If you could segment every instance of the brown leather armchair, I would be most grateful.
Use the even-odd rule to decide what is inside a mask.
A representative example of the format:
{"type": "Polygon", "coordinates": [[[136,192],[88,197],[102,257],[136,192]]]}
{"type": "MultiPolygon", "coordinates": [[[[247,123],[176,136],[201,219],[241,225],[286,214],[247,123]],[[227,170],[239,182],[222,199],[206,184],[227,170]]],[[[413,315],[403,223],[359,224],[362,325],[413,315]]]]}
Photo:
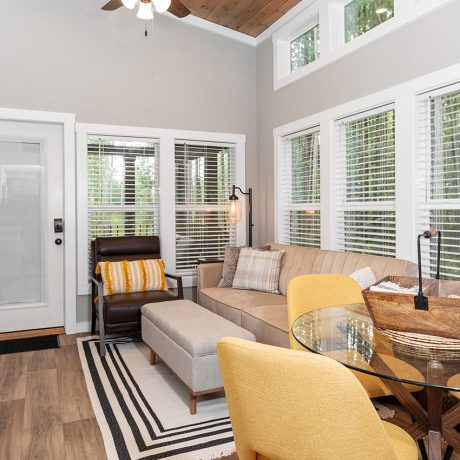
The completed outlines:
{"type": "Polygon", "coordinates": [[[96,328],[96,319],[99,319],[100,347],[100,355],[105,356],[105,333],[123,331],[140,330],[141,320],[141,307],[145,304],[172,300],[183,299],[182,277],[166,274],[166,278],[171,278],[177,282],[177,296],[171,291],[151,291],[103,296],[103,285],[101,277],[95,274],[95,268],[100,261],[114,261],[148,259],[160,259],[160,242],[158,236],[130,236],[128,237],[101,237],[92,242],[92,299],[99,297],[98,303],[92,302],[92,316],[91,331],[94,335],[96,328]]]}

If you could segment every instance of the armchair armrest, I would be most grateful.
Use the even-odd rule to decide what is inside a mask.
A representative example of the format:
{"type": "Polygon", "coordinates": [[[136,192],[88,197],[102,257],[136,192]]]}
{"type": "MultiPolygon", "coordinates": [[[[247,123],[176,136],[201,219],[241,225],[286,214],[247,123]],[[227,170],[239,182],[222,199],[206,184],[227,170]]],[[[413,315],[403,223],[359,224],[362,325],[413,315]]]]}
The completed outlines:
{"type": "Polygon", "coordinates": [[[102,287],[103,283],[103,282],[101,278],[98,279],[97,275],[93,276],[91,276],[91,280],[96,286],[97,288],[100,284],[102,287]]]}
{"type": "Polygon", "coordinates": [[[105,355],[105,331],[103,313],[103,307],[104,303],[103,294],[103,283],[102,279],[98,279],[96,276],[92,276],[91,279],[97,290],[97,294],[98,298],[97,302],[98,306],[97,311],[98,309],[99,329],[100,340],[99,347],[99,352],[101,357],[105,355]]]}
{"type": "Polygon", "coordinates": [[[165,273],[165,277],[175,280],[177,282],[178,298],[178,299],[182,299],[184,298],[183,287],[182,276],[178,276],[165,273]]]}

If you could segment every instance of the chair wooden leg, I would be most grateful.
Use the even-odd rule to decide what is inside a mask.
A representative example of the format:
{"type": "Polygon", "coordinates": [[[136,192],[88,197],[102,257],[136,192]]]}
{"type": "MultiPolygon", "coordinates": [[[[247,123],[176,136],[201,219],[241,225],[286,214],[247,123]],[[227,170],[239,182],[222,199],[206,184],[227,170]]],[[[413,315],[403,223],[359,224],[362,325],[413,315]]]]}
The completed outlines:
{"type": "Polygon", "coordinates": [[[191,415],[195,415],[197,410],[197,396],[190,392],[190,413],[191,415]]]}
{"type": "Polygon", "coordinates": [[[152,365],[152,366],[156,364],[156,360],[157,354],[153,351],[155,350],[150,349],[150,365],[152,365]]]}

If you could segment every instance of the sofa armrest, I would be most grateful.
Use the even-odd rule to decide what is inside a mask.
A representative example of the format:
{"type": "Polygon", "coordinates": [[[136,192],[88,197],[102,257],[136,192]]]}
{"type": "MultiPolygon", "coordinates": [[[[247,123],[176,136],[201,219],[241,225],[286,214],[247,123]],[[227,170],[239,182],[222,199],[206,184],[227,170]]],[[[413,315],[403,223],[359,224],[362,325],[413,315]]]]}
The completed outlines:
{"type": "Polygon", "coordinates": [[[200,264],[197,267],[197,294],[199,300],[199,294],[201,289],[212,287],[217,287],[222,275],[223,262],[218,262],[214,263],[210,263],[200,264]]]}

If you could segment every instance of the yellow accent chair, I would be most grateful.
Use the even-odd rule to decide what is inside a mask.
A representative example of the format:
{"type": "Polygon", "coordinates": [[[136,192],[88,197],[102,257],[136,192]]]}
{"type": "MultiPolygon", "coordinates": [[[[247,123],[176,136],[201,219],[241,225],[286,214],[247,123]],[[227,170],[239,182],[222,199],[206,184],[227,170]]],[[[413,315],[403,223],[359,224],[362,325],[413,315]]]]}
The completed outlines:
{"type": "MultiPolygon", "coordinates": [[[[289,283],[287,296],[288,306],[289,338],[291,348],[304,351],[308,351],[299,344],[293,336],[291,330],[293,322],[300,316],[313,310],[328,307],[364,303],[360,285],[353,279],[347,276],[339,274],[321,274],[317,275],[305,275],[293,278],[289,283]]],[[[391,390],[377,377],[356,371],[352,371],[364,387],[370,398],[392,395],[391,390]]],[[[397,369],[404,370],[404,374],[412,376],[414,380],[423,378],[419,371],[408,364],[390,355],[379,354],[383,361],[398,375],[397,369]]],[[[412,392],[418,391],[422,388],[412,385],[406,385],[407,389],[412,392]]]]}
{"type": "Polygon", "coordinates": [[[217,351],[239,460],[418,460],[418,452],[415,442],[405,431],[395,425],[380,420],[366,393],[355,377],[345,367],[331,359],[323,356],[251,342],[234,338],[224,338],[218,342],[217,351]]]}

